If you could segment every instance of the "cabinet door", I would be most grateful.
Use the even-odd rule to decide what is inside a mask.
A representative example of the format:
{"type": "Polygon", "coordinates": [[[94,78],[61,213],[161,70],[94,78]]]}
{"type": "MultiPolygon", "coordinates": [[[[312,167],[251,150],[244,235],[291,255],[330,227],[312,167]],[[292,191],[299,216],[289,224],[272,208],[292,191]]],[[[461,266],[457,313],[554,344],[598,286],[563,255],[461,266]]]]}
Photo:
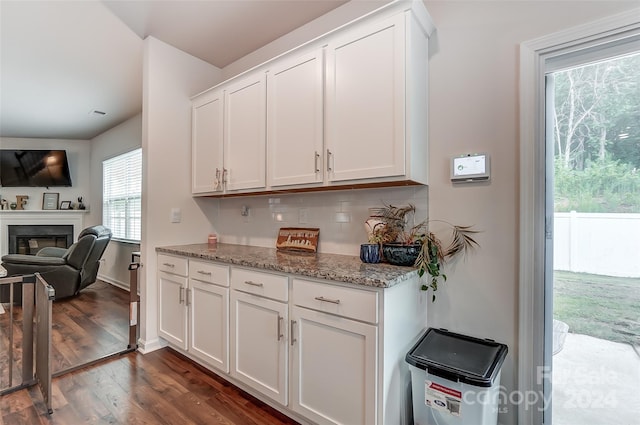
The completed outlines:
{"type": "Polygon", "coordinates": [[[293,410],[319,424],[336,424],[369,425],[377,423],[376,412],[377,328],[374,326],[307,309],[292,307],[291,332],[295,339],[292,344],[292,360],[291,399],[293,410]]]}
{"type": "Polygon", "coordinates": [[[231,296],[231,375],[246,384],[283,405],[287,405],[288,358],[286,326],[288,318],[286,304],[233,290],[231,296]]]}
{"type": "Polygon", "coordinates": [[[266,125],[265,74],[260,72],[233,84],[225,89],[225,115],[224,166],[226,170],[225,181],[226,190],[236,190],[264,188],[266,179],[265,173],[266,125]]]}
{"type": "Polygon", "coordinates": [[[267,162],[268,186],[277,186],[314,183],[321,183],[323,179],[323,58],[322,51],[318,50],[309,54],[280,62],[269,70],[267,77],[267,147],[268,151],[267,162]]]}
{"type": "Polygon", "coordinates": [[[228,361],[228,311],[229,289],[196,280],[190,278],[189,306],[190,310],[189,317],[190,328],[189,351],[192,355],[225,372],[229,372],[228,361]]]}
{"type": "Polygon", "coordinates": [[[405,106],[405,89],[404,14],[399,14],[394,17],[350,32],[329,44],[327,48],[327,110],[327,168],[329,181],[401,176],[405,174],[404,118],[405,106]]]}
{"type": "Polygon", "coordinates": [[[159,290],[159,335],[172,344],[184,350],[187,350],[187,308],[185,300],[186,298],[187,278],[164,272],[158,272],[159,290]]]}
{"type": "Polygon", "coordinates": [[[192,108],[192,194],[222,191],[223,151],[223,98],[221,90],[206,93],[194,100],[192,108]]]}

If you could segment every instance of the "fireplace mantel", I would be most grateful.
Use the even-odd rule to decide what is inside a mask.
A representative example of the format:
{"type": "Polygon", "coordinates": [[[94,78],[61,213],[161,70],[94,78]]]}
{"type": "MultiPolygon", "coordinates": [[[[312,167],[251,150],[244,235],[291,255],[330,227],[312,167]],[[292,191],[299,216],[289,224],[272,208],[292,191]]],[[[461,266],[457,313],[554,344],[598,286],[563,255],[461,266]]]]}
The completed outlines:
{"type": "Polygon", "coordinates": [[[0,256],[8,253],[8,225],[74,225],[74,241],[77,237],[84,227],[84,217],[88,210],[0,210],[0,256]]]}

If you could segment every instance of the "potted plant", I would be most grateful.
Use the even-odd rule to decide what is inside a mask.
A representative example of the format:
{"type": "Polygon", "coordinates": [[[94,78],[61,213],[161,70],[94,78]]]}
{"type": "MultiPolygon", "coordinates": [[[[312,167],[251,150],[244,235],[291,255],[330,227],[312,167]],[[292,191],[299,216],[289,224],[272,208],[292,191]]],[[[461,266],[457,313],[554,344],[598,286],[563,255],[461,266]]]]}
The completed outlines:
{"type": "MultiPolygon", "coordinates": [[[[369,234],[370,243],[373,235],[375,240],[378,240],[381,246],[384,259],[392,264],[401,265],[412,265],[417,268],[420,278],[426,273],[430,276],[428,284],[423,284],[421,289],[426,291],[432,289],[434,293],[438,290],[438,282],[441,277],[445,282],[447,278],[443,271],[444,265],[452,259],[474,248],[479,246],[472,235],[479,233],[470,226],[464,226],[454,225],[445,221],[437,220],[448,225],[451,229],[450,241],[446,246],[442,239],[428,229],[429,220],[425,220],[410,227],[407,219],[409,215],[415,214],[415,206],[410,204],[406,206],[385,205],[381,207],[372,209],[372,215],[366,224],[371,227],[369,223],[376,222],[369,234]]],[[[435,293],[431,299],[435,300],[435,293]]]]}

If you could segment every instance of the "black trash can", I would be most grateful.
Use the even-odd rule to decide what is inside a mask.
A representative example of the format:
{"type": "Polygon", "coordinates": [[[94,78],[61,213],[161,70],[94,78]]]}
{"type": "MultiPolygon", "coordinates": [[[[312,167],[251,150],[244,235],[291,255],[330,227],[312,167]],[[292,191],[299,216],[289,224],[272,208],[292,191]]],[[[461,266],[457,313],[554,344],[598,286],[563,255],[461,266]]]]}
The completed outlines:
{"type": "Polygon", "coordinates": [[[498,393],[500,382],[501,367],[508,350],[507,346],[494,341],[458,334],[441,329],[429,328],[406,356],[406,362],[410,365],[413,397],[414,425],[496,425],[498,413],[498,393]]]}

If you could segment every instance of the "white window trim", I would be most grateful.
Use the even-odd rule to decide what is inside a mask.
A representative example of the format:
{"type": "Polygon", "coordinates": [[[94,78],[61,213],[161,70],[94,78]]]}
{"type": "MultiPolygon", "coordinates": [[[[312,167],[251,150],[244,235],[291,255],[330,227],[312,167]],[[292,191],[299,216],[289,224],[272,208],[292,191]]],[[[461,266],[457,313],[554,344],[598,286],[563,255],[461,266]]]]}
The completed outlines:
{"type": "MultiPolygon", "coordinates": [[[[520,44],[520,234],[519,253],[519,336],[518,359],[518,387],[522,394],[532,391],[543,395],[543,383],[537,380],[537,367],[544,364],[544,329],[540,325],[544,319],[545,230],[545,183],[544,102],[545,96],[544,73],[544,61],[546,57],[566,53],[573,48],[577,50],[603,39],[629,32],[640,32],[639,8],[520,44]]],[[[543,402],[542,398],[537,406],[530,406],[520,402],[518,409],[518,423],[522,425],[543,425],[543,402]]]]}

